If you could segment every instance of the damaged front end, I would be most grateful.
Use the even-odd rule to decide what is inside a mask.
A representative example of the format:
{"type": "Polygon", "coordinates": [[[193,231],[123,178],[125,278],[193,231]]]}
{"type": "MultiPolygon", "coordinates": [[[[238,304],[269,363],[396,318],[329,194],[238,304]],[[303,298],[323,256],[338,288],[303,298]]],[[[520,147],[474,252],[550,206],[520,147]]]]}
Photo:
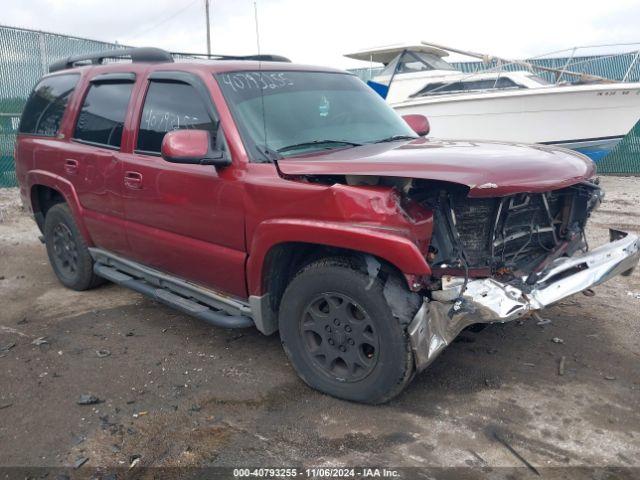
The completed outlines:
{"type": "Polygon", "coordinates": [[[588,216],[600,203],[603,195],[596,183],[583,182],[563,189],[541,193],[522,193],[496,198],[470,198],[465,188],[444,184],[414,185],[411,197],[434,212],[434,228],[428,255],[433,275],[424,302],[409,325],[409,331],[418,370],[424,369],[466,327],[472,324],[510,321],[546,307],[568,296],[588,289],[620,274],[629,274],[640,260],[640,243],[637,235],[610,230],[610,243],[590,251],[584,232],[588,216]]]}

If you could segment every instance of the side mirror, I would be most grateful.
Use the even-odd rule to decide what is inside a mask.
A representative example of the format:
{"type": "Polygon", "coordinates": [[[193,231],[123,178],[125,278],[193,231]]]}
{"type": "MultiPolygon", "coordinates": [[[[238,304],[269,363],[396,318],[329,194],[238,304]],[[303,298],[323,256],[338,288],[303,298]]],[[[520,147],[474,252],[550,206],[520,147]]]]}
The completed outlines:
{"type": "Polygon", "coordinates": [[[414,132],[420,136],[425,136],[429,134],[430,130],[430,125],[428,120],[426,116],[418,114],[408,114],[401,117],[406,121],[406,123],[411,127],[414,132]]]}
{"type": "Polygon", "coordinates": [[[183,129],[166,132],[161,145],[161,154],[164,160],[174,163],[225,166],[231,163],[229,158],[220,150],[213,150],[211,147],[211,136],[209,132],[205,130],[196,130],[183,129]]]}

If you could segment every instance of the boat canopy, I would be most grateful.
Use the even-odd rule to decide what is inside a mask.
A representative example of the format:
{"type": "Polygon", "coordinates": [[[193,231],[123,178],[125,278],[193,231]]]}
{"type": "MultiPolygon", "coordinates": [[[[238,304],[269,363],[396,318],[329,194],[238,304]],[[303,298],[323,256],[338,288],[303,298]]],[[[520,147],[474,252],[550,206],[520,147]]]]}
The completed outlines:
{"type": "Polygon", "coordinates": [[[346,57],[366,61],[370,61],[387,65],[393,60],[401,54],[406,51],[431,54],[441,58],[449,55],[447,51],[434,47],[419,43],[411,43],[407,44],[398,44],[373,48],[344,55],[346,57]]]}

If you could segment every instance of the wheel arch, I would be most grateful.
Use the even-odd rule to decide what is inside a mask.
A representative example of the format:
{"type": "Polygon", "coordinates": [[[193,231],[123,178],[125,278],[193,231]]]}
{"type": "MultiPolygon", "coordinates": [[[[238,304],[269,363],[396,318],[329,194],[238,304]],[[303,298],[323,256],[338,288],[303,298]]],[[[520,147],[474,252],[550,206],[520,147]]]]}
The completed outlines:
{"type": "Polygon", "coordinates": [[[273,222],[254,235],[251,252],[247,264],[247,277],[249,298],[258,329],[267,335],[277,330],[277,317],[283,293],[295,274],[307,265],[322,258],[337,257],[349,259],[357,269],[375,277],[381,272],[397,280],[390,284],[391,297],[390,302],[395,304],[394,311],[404,312],[406,296],[413,290],[412,279],[430,274],[430,268],[416,246],[408,239],[385,232],[379,232],[351,226],[318,224],[304,221],[296,223],[289,220],[285,222],[273,222]]]}
{"type": "Polygon", "coordinates": [[[253,236],[247,264],[247,282],[250,295],[264,295],[265,291],[265,282],[273,268],[274,262],[287,248],[295,245],[308,251],[333,251],[361,255],[370,255],[392,266],[407,278],[415,276],[427,276],[431,274],[430,267],[416,245],[406,237],[369,226],[347,225],[349,224],[286,219],[267,221],[258,226],[253,236]]]}
{"type": "Polygon", "coordinates": [[[74,187],[69,181],[61,177],[48,172],[38,171],[32,171],[28,173],[29,199],[34,218],[41,232],[43,232],[44,222],[47,211],[54,205],[60,203],[66,203],[71,211],[73,215],[79,230],[88,245],[92,245],[91,238],[84,222],[82,212],[82,208],[79,203],[74,187]]]}

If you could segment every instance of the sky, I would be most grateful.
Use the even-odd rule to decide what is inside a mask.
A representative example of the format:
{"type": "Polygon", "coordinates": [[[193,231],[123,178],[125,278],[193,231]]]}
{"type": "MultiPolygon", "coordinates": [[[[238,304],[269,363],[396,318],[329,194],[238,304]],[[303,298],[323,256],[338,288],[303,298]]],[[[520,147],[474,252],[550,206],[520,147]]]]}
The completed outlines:
{"type": "MultiPolygon", "coordinates": [[[[533,2],[492,0],[438,0],[256,0],[261,53],[283,54],[296,62],[345,68],[366,67],[367,63],[344,58],[343,54],[376,46],[422,40],[509,58],[524,58],[578,45],[640,42],[640,0],[537,0],[533,2]]],[[[54,32],[135,46],[155,46],[173,51],[206,52],[204,0],[4,0],[1,9],[0,24],[54,32]]],[[[254,0],[211,0],[212,52],[222,54],[256,54],[257,46],[254,0]]],[[[612,48],[604,48],[596,53],[610,52],[612,48]]]]}

